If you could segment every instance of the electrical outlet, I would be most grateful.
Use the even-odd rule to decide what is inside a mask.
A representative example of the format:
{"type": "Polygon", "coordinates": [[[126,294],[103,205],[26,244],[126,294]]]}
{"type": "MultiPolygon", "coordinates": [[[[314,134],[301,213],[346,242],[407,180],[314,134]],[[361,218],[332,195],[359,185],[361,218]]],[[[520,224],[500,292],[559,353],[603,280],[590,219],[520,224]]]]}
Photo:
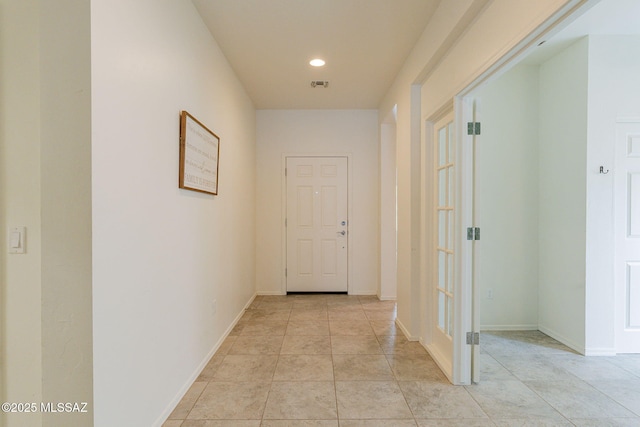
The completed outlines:
{"type": "Polygon", "coordinates": [[[493,291],[494,290],[491,289],[487,290],[487,299],[493,299],[493,291]]]}
{"type": "Polygon", "coordinates": [[[217,312],[217,299],[213,299],[211,306],[212,309],[212,313],[214,316],[217,312]]]}

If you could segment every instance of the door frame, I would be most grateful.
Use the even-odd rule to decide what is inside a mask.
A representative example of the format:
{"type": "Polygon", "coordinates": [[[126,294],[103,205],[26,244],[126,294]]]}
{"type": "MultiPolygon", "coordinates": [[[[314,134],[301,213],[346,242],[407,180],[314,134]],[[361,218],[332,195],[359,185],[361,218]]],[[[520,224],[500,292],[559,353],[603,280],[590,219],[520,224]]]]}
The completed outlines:
{"type": "MultiPolygon", "coordinates": [[[[280,216],[281,232],[281,258],[282,262],[281,269],[281,280],[280,295],[287,295],[287,278],[285,274],[287,266],[287,229],[285,222],[287,211],[287,183],[286,170],[287,158],[292,157],[341,157],[347,159],[347,215],[349,223],[348,231],[352,231],[352,202],[353,198],[352,153],[337,153],[333,152],[323,153],[310,153],[288,152],[281,155],[281,212],[280,216]]],[[[350,296],[353,290],[352,285],[353,268],[351,268],[353,241],[353,233],[349,232],[347,251],[347,292],[350,296]]]]}

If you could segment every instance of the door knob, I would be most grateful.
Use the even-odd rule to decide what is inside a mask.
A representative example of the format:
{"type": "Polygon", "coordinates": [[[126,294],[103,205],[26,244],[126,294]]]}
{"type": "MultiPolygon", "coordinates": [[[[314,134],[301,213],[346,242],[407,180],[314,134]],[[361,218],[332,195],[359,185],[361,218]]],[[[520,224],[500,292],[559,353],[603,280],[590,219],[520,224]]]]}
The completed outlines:
{"type": "Polygon", "coordinates": [[[342,230],[344,231],[340,231],[336,233],[339,235],[345,236],[346,235],[346,231],[342,230]]]}

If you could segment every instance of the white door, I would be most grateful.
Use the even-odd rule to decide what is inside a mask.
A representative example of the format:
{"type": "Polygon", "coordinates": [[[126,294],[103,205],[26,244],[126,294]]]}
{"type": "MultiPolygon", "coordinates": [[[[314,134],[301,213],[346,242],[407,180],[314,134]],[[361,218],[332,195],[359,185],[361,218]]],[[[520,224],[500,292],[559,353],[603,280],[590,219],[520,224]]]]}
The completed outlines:
{"type": "Polygon", "coordinates": [[[286,274],[287,292],[347,292],[348,288],[348,190],[347,157],[288,157],[286,161],[286,173],[287,205],[286,220],[287,249],[286,274]]]}
{"type": "Polygon", "coordinates": [[[435,252],[435,258],[432,263],[434,273],[432,277],[433,303],[432,309],[435,316],[435,321],[431,328],[431,341],[429,349],[443,371],[451,380],[453,376],[453,351],[454,315],[455,245],[455,190],[456,186],[455,177],[455,142],[453,128],[453,113],[435,123],[434,127],[435,213],[435,252]]]}
{"type": "Polygon", "coordinates": [[[616,137],[615,190],[615,244],[616,248],[615,261],[616,313],[616,352],[621,353],[640,353],[640,122],[633,123],[618,123],[616,137]]]}

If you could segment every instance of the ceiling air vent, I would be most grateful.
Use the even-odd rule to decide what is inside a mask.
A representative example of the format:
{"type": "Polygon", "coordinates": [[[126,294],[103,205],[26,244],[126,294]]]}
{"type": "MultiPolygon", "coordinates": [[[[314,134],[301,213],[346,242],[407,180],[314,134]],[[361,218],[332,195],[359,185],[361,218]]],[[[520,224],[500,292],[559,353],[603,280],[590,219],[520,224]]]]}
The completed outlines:
{"type": "Polygon", "coordinates": [[[318,87],[322,87],[327,88],[329,84],[329,81],[311,81],[311,87],[315,88],[318,87]]]}

